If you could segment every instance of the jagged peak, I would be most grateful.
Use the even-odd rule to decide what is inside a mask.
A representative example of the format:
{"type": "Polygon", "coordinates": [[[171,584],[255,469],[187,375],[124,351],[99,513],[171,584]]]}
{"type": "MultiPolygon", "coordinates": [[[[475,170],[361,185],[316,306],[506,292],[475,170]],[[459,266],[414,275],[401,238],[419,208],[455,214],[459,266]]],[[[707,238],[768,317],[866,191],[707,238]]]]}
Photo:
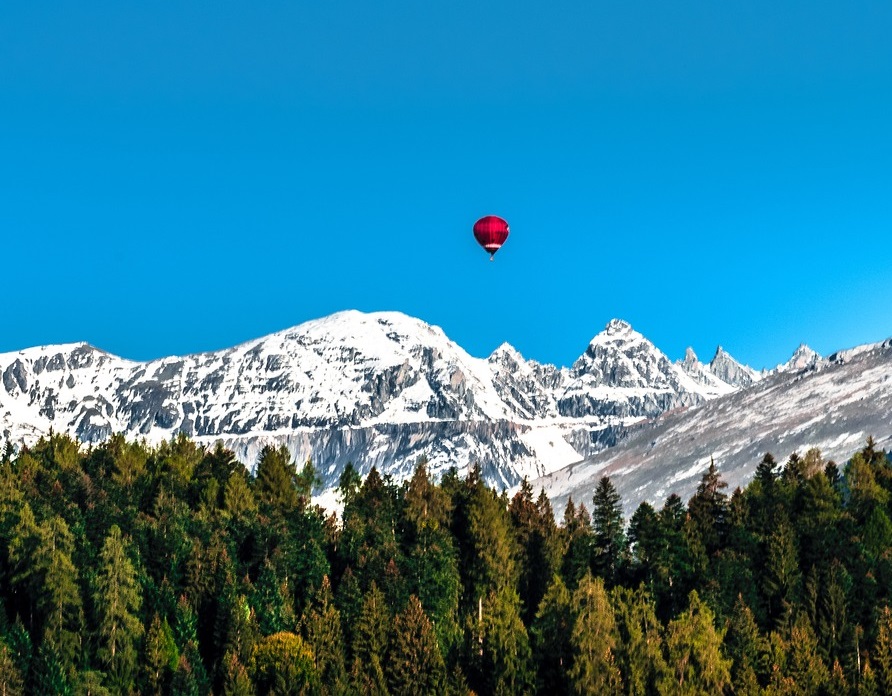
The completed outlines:
{"type": "Polygon", "coordinates": [[[804,343],[801,342],[788,361],[778,366],[777,371],[799,370],[811,367],[823,359],[820,354],[804,343]]]}
{"type": "Polygon", "coordinates": [[[699,362],[698,357],[692,347],[686,347],[685,355],[682,361],[686,364],[693,364],[699,362]]]}
{"type": "Polygon", "coordinates": [[[505,357],[509,357],[518,361],[523,361],[524,359],[520,352],[509,343],[507,342],[503,342],[491,353],[488,359],[491,362],[499,360],[505,357]]]}
{"type": "Polygon", "coordinates": [[[630,323],[624,320],[617,318],[612,318],[607,324],[603,332],[609,335],[614,335],[622,333],[630,333],[634,331],[630,323]]]}

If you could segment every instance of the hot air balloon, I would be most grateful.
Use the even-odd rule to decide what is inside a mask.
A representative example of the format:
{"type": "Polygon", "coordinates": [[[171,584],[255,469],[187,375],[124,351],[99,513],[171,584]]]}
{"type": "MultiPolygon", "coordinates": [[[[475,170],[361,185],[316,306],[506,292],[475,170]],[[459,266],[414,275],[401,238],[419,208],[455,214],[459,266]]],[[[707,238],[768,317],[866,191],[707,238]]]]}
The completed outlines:
{"type": "Polygon", "coordinates": [[[473,230],[477,242],[489,253],[491,262],[495,254],[505,242],[509,234],[509,227],[507,221],[497,216],[489,215],[479,219],[474,225],[473,230]]]}

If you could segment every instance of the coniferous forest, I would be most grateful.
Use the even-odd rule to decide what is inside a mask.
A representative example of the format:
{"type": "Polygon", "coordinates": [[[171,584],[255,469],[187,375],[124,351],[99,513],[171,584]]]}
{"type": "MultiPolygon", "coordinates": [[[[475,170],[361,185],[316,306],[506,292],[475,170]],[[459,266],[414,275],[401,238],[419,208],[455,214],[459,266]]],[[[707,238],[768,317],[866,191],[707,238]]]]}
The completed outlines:
{"type": "Polygon", "coordinates": [[[557,522],[548,499],[525,483],[513,498],[485,486],[477,469],[450,471],[436,484],[421,461],[410,481],[399,485],[372,469],[365,480],[349,465],[339,480],[344,513],[336,518],[309,503],[316,477],[312,463],[295,465],[286,449],[264,448],[252,475],[224,448],[205,449],[182,436],[153,448],[118,436],[90,449],[55,433],[29,448],[5,447],[0,475],[0,694],[534,694],[892,694],[892,465],[871,440],[843,466],[824,461],[816,450],[778,462],[766,453],[747,489],[730,492],[712,465],[689,502],[672,495],[658,508],[643,502],[627,521],[611,480],[602,478],[590,500],[571,501],[557,522]]]}

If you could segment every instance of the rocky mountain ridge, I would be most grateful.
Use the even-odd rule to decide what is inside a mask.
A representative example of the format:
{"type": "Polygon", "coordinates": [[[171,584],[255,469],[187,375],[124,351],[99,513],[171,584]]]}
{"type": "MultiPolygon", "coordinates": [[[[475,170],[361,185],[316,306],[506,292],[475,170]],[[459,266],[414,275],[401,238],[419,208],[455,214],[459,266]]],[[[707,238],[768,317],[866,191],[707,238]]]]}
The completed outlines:
{"type": "Polygon", "coordinates": [[[363,313],[347,310],[220,351],[140,362],[119,358],[84,343],[41,347],[0,354],[0,435],[16,444],[31,442],[51,430],[68,432],[85,443],[101,441],[116,432],[157,442],[182,432],[207,445],[220,440],[252,468],[263,445],[286,444],[299,461],[312,457],[327,487],[333,485],[348,460],[364,473],[374,465],[398,479],[410,473],[420,455],[426,456],[434,473],[479,461],[488,482],[497,487],[514,486],[523,476],[536,477],[594,454],[613,444],[630,425],[675,409],[691,407],[735,391],[748,379],[758,381],[762,376],[719,350],[711,363],[687,360],[675,364],[626,322],[614,320],[592,339],[582,356],[567,369],[525,359],[506,343],[485,359],[472,357],[434,326],[396,312],[363,313]]]}

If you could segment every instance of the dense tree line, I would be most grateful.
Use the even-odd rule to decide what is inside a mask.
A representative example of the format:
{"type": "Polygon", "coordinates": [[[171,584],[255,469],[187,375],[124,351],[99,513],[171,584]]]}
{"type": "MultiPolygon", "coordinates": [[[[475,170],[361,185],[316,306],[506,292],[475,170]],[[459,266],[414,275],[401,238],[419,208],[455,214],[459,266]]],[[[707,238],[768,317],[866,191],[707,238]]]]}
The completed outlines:
{"type": "Polygon", "coordinates": [[[780,464],[766,454],[747,488],[730,493],[712,464],[688,503],[672,494],[659,509],[642,502],[626,525],[614,485],[602,477],[590,501],[569,501],[558,525],[548,498],[525,482],[512,498],[486,487],[477,468],[462,476],[453,468],[436,484],[421,461],[410,480],[399,486],[373,469],[364,479],[349,465],[339,480],[343,514],[330,517],[310,502],[317,475],[310,462],[297,467],[285,448],[264,448],[253,476],[224,448],[203,449],[182,435],[155,448],[117,436],[98,446],[84,449],[69,437],[55,434],[19,451],[7,444],[0,467],[0,694],[470,694],[756,694],[892,694],[892,465],[871,440],[841,469],[814,450],[780,464]]]}

